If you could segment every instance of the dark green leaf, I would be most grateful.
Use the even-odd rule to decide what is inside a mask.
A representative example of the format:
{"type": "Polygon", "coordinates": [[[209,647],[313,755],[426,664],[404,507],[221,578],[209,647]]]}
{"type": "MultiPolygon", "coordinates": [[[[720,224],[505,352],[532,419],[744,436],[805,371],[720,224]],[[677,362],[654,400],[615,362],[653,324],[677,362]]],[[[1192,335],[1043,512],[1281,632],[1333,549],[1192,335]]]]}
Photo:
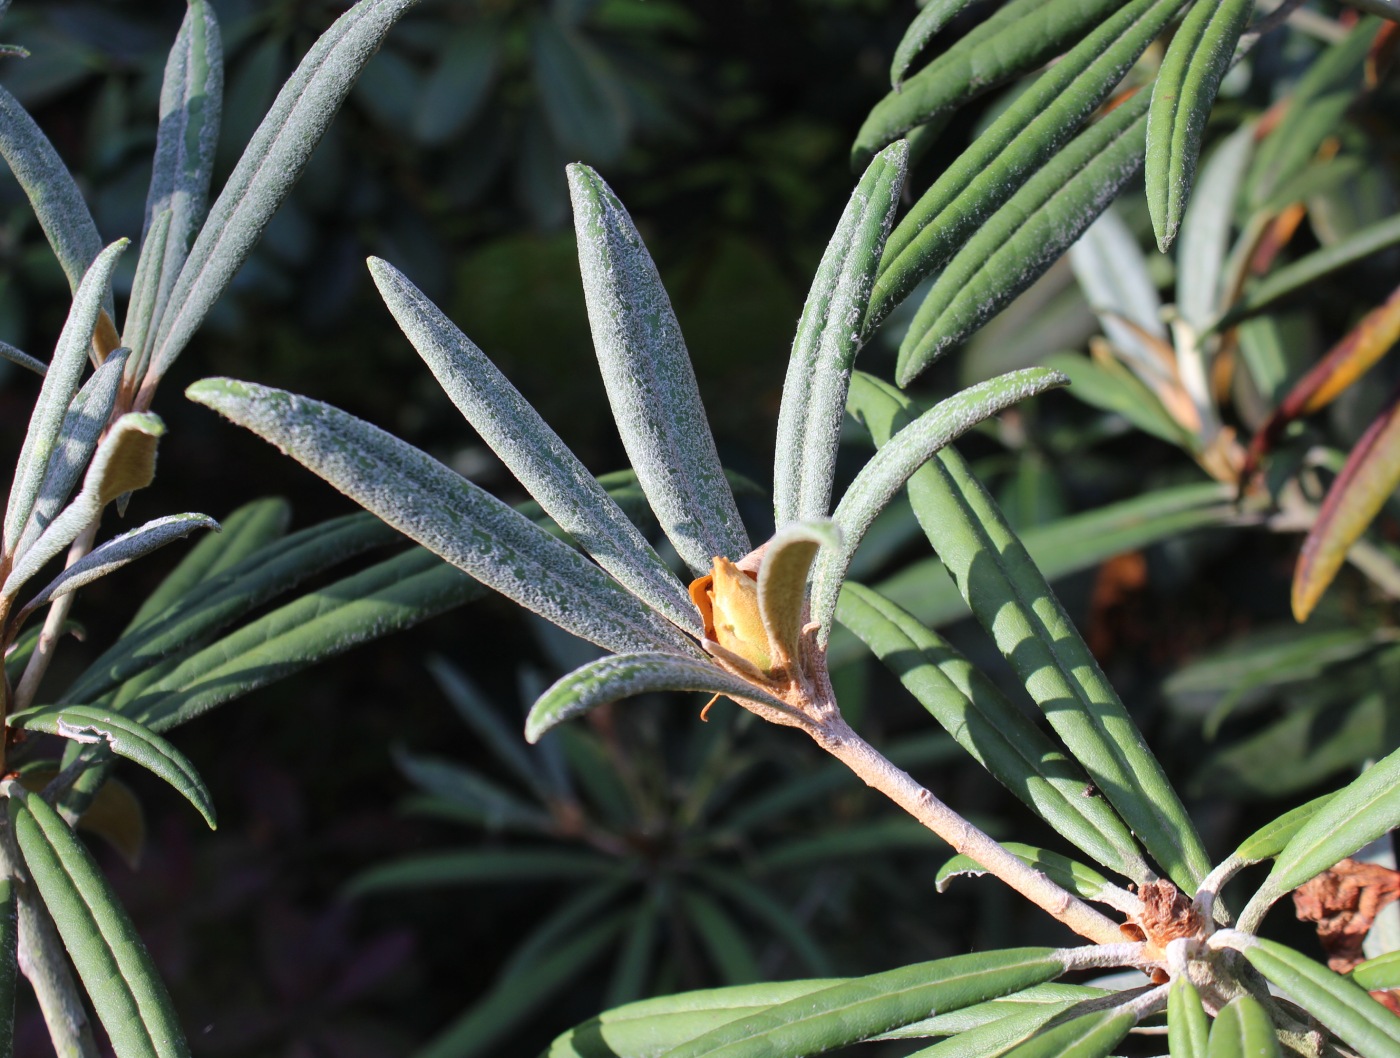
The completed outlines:
{"type": "Polygon", "coordinates": [[[1168,1000],[1168,1035],[1170,1058],[1207,1058],[1209,1026],[1199,993],[1192,983],[1183,975],[1172,982],[1168,1000]]]}
{"type": "Polygon", "coordinates": [[[856,583],[848,583],[842,597],[837,619],[857,633],[951,735],[991,773],[1088,856],[1124,876],[1144,883],[1152,873],[1142,860],[1132,836],[1110,806],[1100,798],[1082,796],[1090,779],[982,674],[945,641],[877,593],[856,583]]]}
{"type": "Polygon", "coordinates": [[[347,896],[356,897],[380,893],[431,888],[605,878],[620,871],[616,860],[591,852],[518,850],[454,852],[426,854],[378,866],[356,876],[346,888],[347,896]]]}
{"type": "Polygon", "coordinates": [[[1220,83],[1231,63],[1236,45],[1249,20],[1255,0],[1224,0],[1195,4],[1174,35],[1154,83],[1147,128],[1146,172],[1147,198],[1159,249],[1165,254],[1177,235],[1190,194],[1204,131],[1220,83]]]}
{"type": "Polygon", "coordinates": [[[843,981],[830,979],[764,983],[688,992],[636,1002],[605,1012],[557,1037],[543,1058],[654,1058],[713,1029],[774,1006],[826,990],[843,981]]]}
{"type": "Polygon", "coordinates": [[[286,508],[278,501],[246,512],[250,517],[203,541],[190,552],[191,565],[181,564],[155,593],[166,600],[164,606],[141,617],[71,685],[63,697],[64,702],[95,702],[101,698],[122,705],[168,672],[159,666],[204,646],[209,637],[286,589],[348,558],[403,538],[371,515],[358,514],[330,520],[282,538],[286,508]],[[201,550],[210,538],[217,540],[233,533],[232,548],[201,550]]]}
{"type": "Polygon", "coordinates": [[[1302,170],[1312,159],[1325,139],[1333,135],[1362,83],[1363,61],[1382,23],[1377,18],[1366,18],[1359,21],[1344,38],[1325,50],[1308,68],[1292,93],[1283,116],[1259,146],[1247,178],[1247,199],[1256,208],[1273,195],[1279,186],[1302,170]]]}
{"type": "MultiPolygon", "coordinates": [[[[914,318],[900,348],[896,381],[905,386],[952,345],[968,336],[1038,278],[1095,220],[1142,163],[1148,95],[1138,93],[1074,138],[986,220],[942,270],[914,318]]],[[[891,270],[890,283],[898,283],[899,277],[891,270]]]]}
{"type": "Polygon", "coordinates": [[[858,978],[728,1023],[668,1052],[668,1058],[764,1058],[768,1056],[810,1054],[850,1044],[926,1016],[930,1010],[951,1010],[1004,995],[1059,976],[1065,968],[1052,949],[1021,948],[953,957],[858,978]]]}
{"type": "Polygon", "coordinates": [[[1109,3],[1083,4],[1080,8],[1119,8],[1107,14],[1071,51],[1045,71],[1000,114],[938,178],[891,234],[877,278],[865,327],[868,333],[923,281],[943,267],[976,230],[1040,168],[1047,164],[1103,102],[1139,56],[1167,24],[1185,0],[1117,0],[1109,3]]]}
{"type": "Polygon", "coordinates": [[[140,938],[90,854],[55,811],[42,798],[13,783],[9,787],[9,820],[32,880],[51,915],[118,1058],[186,1058],[189,1052],[168,994],[140,938]]]}
{"type": "Polygon", "coordinates": [[[1217,1015],[1210,1029],[1207,1054],[1209,1058],[1280,1058],[1280,1051],[1274,1027],[1265,1008],[1253,996],[1241,995],[1229,1002],[1217,1015]]]}
{"type": "Polygon", "coordinates": [[[122,706],[122,711],[159,732],[325,658],[339,654],[360,643],[387,635],[481,596],[481,585],[421,549],[414,549],[306,595],[242,627],[180,662],[122,706]]]}
{"type": "MultiPolygon", "coordinates": [[[[1108,885],[1108,880],[1096,871],[1053,851],[1016,842],[1002,842],[1003,847],[1029,866],[1043,873],[1062,888],[1086,900],[1099,900],[1108,885]]],[[[939,892],[945,891],[952,878],[958,875],[981,875],[987,872],[970,856],[958,855],[939,868],[935,884],[939,892]]]]}
{"type": "Polygon", "coordinates": [[[1356,984],[1285,946],[1266,939],[1237,934],[1238,947],[1253,966],[1286,996],[1310,1014],[1364,1058],[1391,1058],[1400,1052],[1400,1019],[1356,984]]]}
{"type": "Polygon", "coordinates": [[[819,265],[793,342],[778,419],[774,487],[775,524],[780,528],[797,519],[825,518],[829,513],[838,445],[852,366],[859,347],[859,334],[877,267],[903,186],[908,164],[908,145],[897,141],[874,158],[852,194],[819,265]]]}
{"type": "Polygon", "coordinates": [[[209,791],[191,762],[171,744],[132,720],[103,710],[80,706],[50,710],[28,710],[8,717],[9,726],[23,730],[55,735],[85,744],[99,743],[117,755],[138,763],[169,783],[199,811],[211,829],[216,827],[214,809],[209,791]]]}
{"type": "MultiPolygon", "coordinates": [[[[928,537],[957,582],[960,593],[1023,681],[1065,744],[1154,859],[1182,887],[1193,891],[1211,863],[1182,804],[1134,723],[1046,582],[990,497],[955,450],[946,448],[909,480],[910,501],[928,537]]],[[[908,413],[903,399],[895,390],[873,384],[851,392],[861,402],[859,414],[879,446],[885,443],[908,413]]]]}
{"type": "Polygon", "coordinates": [[[1012,78],[1036,69],[1107,19],[1122,0],[1012,0],[923,69],[902,83],[871,110],[856,138],[852,156],[858,164],[906,132],[1012,78]]]}

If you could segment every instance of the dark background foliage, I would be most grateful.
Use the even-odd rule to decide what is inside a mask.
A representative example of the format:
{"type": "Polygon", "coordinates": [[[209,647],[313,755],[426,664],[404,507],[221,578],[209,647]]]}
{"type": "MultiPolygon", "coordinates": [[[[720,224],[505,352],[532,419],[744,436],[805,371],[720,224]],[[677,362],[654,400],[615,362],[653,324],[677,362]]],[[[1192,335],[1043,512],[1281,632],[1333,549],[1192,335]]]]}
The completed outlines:
{"type": "MultiPolygon", "coordinates": [[[[787,347],[815,264],[852,183],[849,138],[886,87],[887,60],[915,5],[894,0],[743,0],[695,4],[655,0],[426,0],[391,34],[250,263],[169,378],[154,408],[169,424],[156,485],[133,503],[133,518],[193,509],[219,517],[259,495],[286,495],[299,528],[352,506],[258,440],[182,400],[183,385],[212,373],[252,379],[325,399],[393,431],[511,500],[520,494],[462,422],[380,305],[362,262],[371,253],[395,263],[484,348],[594,470],[624,465],[591,356],[562,167],[579,158],[601,170],[636,218],[676,304],[726,464],[766,484],[787,347]]],[[[289,680],[189,726],[177,740],[211,785],[222,823],[214,835],[152,779],[123,772],[145,805],[150,835],[139,871],[110,858],[109,869],[171,985],[197,1054],[406,1055],[483,991],[518,938],[560,893],[546,884],[431,891],[347,901],[343,887],[360,871],[406,853],[501,840],[399,810],[409,788],[389,750],[432,751],[499,775],[489,753],[459,722],[423,662],[433,652],[461,665],[512,718],[522,666],[558,674],[528,621],[491,600],[289,680]]],[[[163,59],[183,12],[180,3],[21,3],[5,19],[2,38],[29,48],[30,59],[1,59],[0,78],[37,118],[85,189],[104,239],[139,234],[163,59]]],[[[1293,541],[1253,538],[1250,564],[1223,534],[1160,546],[1146,556],[1145,576],[1121,568],[1068,582],[1062,591],[1175,776],[1189,775],[1202,747],[1196,726],[1170,722],[1158,706],[1158,681],[1206,645],[1284,613],[1293,541]]],[[[966,949],[1058,937],[1040,918],[1021,915],[1001,887],[965,881],[935,899],[932,880],[943,853],[934,843],[864,855],[839,846],[811,873],[773,880],[777,898],[808,894],[807,918],[840,972],[863,972],[966,949]]],[[[1176,452],[1133,434],[1077,455],[1084,409],[1056,396],[970,443],[989,468],[1040,467],[1001,475],[1026,518],[1093,505],[1183,472],[1176,452]]],[[[214,0],[224,30],[227,94],[216,187],[292,65],[342,6],[294,0],[214,0]]],[[[51,345],[67,305],[67,288],[16,184],[0,179],[0,338],[37,353],[51,345]]],[[[762,763],[735,779],[726,797],[742,801],[814,767],[816,749],[739,722],[737,710],[718,705],[711,717],[762,763]]],[[[89,639],[66,663],[98,651],[175,557],[165,554],[90,588],[76,611],[89,639]]],[[[1028,816],[975,767],[957,760],[920,776],[976,820],[1027,839],[1028,816]]],[[[628,706],[617,745],[676,761],[695,736],[697,703],[628,706]]],[[[859,670],[842,687],[872,737],[927,731],[926,719],[885,675],[859,670]]],[[[794,834],[834,821],[854,832],[889,815],[851,781],[783,823],[794,834]]],[[[596,1011],[599,989],[572,990],[503,1053],[530,1055],[554,1032],[596,1011]]],[[[37,383],[13,368],[0,375],[3,444],[15,450],[37,383]]],[[[1214,852],[1267,811],[1215,802],[1197,806],[1214,852]]],[[[712,983],[715,968],[682,945],[676,988],[712,983]]],[[[1094,324],[1082,309],[1057,333],[1059,347],[1080,345],[1094,324]]],[[[950,144],[966,142],[978,119],[976,106],[949,131],[950,144]]],[[[892,356],[877,345],[862,366],[888,376],[892,356]]],[[[21,1054],[43,1054],[43,1036],[33,1016],[21,1054]]],[[[934,388],[957,384],[959,365],[950,359],[934,388]]],[[[768,972],[802,973],[778,951],[768,972]]],[[[954,632],[980,663],[989,650],[954,632]]],[[[1287,77],[1286,54],[1260,68],[1287,77]]],[[[768,531],[754,502],[755,536],[768,531]]]]}

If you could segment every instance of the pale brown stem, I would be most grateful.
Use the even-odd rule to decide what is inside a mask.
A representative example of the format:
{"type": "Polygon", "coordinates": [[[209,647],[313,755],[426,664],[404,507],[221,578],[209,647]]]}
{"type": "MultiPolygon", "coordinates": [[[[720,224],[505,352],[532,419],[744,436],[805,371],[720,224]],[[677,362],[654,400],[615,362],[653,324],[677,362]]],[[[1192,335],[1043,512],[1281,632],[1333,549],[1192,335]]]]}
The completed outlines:
{"type": "MultiPolygon", "coordinates": [[[[32,704],[41,681],[52,659],[55,647],[76,597],[72,592],[60,596],[51,603],[38,641],[14,694],[13,711],[25,710],[32,704]]],[[[90,552],[100,523],[100,516],[83,531],[70,547],[65,566],[70,566],[90,552]]]]}
{"type": "Polygon", "coordinates": [[[989,872],[1078,934],[1099,944],[1121,944],[1125,939],[1117,924],[1049,879],[1044,873],[1033,869],[951,809],[852,730],[838,714],[828,716],[807,729],[821,747],[848,766],[866,784],[884,794],[957,851],[968,856],[989,872]]]}

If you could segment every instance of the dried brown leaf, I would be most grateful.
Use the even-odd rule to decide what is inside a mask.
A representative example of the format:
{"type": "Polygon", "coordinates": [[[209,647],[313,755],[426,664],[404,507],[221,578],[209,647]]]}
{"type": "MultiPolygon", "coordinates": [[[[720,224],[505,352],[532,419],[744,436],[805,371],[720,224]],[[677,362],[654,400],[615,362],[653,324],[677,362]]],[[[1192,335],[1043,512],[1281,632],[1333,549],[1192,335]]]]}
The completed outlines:
{"type": "Polygon", "coordinates": [[[1319,940],[1328,956],[1328,965],[1334,972],[1347,973],[1363,960],[1362,943],[1380,910],[1400,897],[1400,872],[1383,866],[1347,858],[1300,886],[1293,894],[1297,919],[1316,923],[1319,940]]]}

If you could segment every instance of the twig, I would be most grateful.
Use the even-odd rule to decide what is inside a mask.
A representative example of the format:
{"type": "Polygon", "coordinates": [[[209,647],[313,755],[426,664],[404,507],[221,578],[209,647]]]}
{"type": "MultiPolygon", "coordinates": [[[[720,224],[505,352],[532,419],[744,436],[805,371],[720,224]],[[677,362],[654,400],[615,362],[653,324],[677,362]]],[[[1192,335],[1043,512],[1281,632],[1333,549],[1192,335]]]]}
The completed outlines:
{"type": "MultiPolygon", "coordinates": [[[[40,683],[52,659],[54,648],[77,595],[71,592],[61,596],[51,604],[38,641],[14,695],[11,711],[19,711],[27,708],[32,704],[40,683]]],[[[90,552],[100,523],[100,515],[79,536],[70,547],[65,567],[70,566],[90,552]]]]}
{"type": "Polygon", "coordinates": [[[864,783],[880,791],[960,853],[969,856],[981,866],[1081,936],[1102,945],[1119,944],[1124,938],[1117,924],[1049,879],[1044,873],[1031,868],[954,811],[860,737],[837,713],[806,729],[822,748],[847,765],[864,783]]]}

